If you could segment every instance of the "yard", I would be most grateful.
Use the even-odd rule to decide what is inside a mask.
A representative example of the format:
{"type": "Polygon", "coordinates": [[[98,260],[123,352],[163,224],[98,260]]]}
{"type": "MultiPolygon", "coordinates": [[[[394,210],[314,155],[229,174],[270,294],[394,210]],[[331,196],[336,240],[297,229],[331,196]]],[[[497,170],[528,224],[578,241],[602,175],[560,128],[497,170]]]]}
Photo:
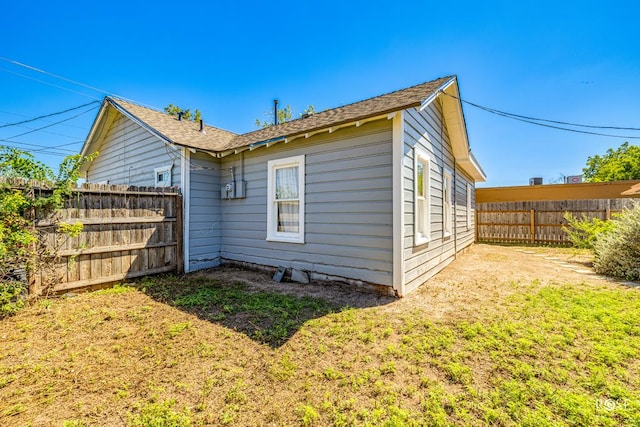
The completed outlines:
{"type": "Polygon", "coordinates": [[[182,278],[164,276],[96,292],[43,300],[12,317],[0,321],[0,426],[180,425],[528,425],[640,426],[640,288],[617,283],[589,273],[588,257],[568,249],[530,248],[476,245],[423,287],[402,300],[355,292],[336,285],[275,284],[265,274],[224,268],[182,278]]]}

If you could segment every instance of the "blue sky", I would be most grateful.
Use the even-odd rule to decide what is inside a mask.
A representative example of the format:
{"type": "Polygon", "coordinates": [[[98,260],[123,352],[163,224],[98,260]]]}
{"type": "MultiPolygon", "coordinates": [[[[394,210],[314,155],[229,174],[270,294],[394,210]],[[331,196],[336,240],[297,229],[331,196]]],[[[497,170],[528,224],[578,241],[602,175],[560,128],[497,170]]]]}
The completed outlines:
{"type": "MultiPolygon", "coordinates": [[[[0,57],[17,61],[160,109],[170,103],[202,111],[206,123],[237,132],[255,130],[255,118],[262,119],[275,97],[298,113],[311,103],[320,111],[451,74],[457,74],[463,99],[496,109],[534,117],[596,125],[640,127],[640,26],[636,23],[640,8],[636,2],[544,2],[387,2],[364,1],[284,2],[143,2],[117,0],[109,2],[7,2],[0,13],[0,57]]],[[[570,133],[518,122],[464,105],[471,148],[489,176],[484,186],[527,185],[529,177],[542,176],[547,184],[563,175],[580,174],[588,156],[619,146],[625,139],[570,133]]],[[[101,98],[104,94],[0,60],[0,125],[71,108],[101,98]]],[[[85,138],[96,112],[88,107],[44,120],[0,129],[0,140],[88,111],[73,120],[11,140],[50,147],[77,142],[85,138]]],[[[53,166],[63,158],[37,152],[37,158],[53,166]]],[[[640,137],[640,132],[618,130],[616,134],[640,137]]],[[[81,144],[62,147],[78,151],[81,144]]]]}

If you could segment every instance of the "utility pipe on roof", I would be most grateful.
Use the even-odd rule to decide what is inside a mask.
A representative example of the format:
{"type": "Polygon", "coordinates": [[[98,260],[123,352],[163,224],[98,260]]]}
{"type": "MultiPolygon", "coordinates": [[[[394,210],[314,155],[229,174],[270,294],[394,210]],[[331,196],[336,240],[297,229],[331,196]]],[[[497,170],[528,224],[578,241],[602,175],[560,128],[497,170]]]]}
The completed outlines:
{"type": "Polygon", "coordinates": [[[276,98],[274,101],[274,125],[278,125],[278,101],[276,98]]]}

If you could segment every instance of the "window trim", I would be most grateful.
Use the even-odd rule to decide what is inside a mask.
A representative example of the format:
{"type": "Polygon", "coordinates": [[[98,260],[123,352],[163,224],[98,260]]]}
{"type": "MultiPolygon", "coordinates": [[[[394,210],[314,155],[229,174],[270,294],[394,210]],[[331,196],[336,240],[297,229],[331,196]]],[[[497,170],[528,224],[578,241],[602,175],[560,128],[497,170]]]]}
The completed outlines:
{"type": "Polygon", "coordinates": [[[414,246],[427,244],[430,240],[431,224],[431,193],[430,189],[431,183],[431,157],[425,149],[416,145],[414,148],[414,186],[413,190],[414,200],[414,246]],[[419,229],[419,217],[418,174],[418,165],[420,162],[425,168],[425,172],[423,176],[424,199],[423,226],[423,230],[419,229]]]}
{"type": "Polygon", "coordinates": [[[290,157],[267,161],[267,235],[266,240],[269,241],[304,244],[305,228],[305,155],[299,155],[290,157]],[[277,232],[276,215],[275,205],[277,202],[275,198],[275,170],[282,168],[291,167],[298,166],[298,181],[299,221],[297,233],[287,232],[277,232]]]}
{"type": "Polygon", "coordinates": [[[443,171],[442,190],[443,225],[443,237],[450,237],[453,233],[453,223],[454,219],[453,214],[453,173],[450,169],[445,167],[443,171]]]}
{"type": "Polygon", "coordinates": [[[171,165],[167,165],[159,167],[154,169],[154,178],[155,186],[158,187],[171,187],[172,183],[172,172],[173,164],[169,164],[171,165]],[[168,179],[167,183],[162,183],[162,185],[158,179],[159,174],[164,173],[168,172],[168,179]]]}

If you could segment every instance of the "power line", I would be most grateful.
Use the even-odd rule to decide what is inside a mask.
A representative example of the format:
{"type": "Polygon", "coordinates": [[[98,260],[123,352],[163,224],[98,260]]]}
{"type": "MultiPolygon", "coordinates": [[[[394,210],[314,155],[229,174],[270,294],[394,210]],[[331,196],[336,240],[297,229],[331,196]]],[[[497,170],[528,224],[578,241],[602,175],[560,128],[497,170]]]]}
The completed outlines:
{"type": "MultiPolygon", "coordinates": [[[[85,142],[86,141],[81,140],[79,141],[77,141],[69,143],[57,145],[40,149],[35,150],[31,150],[34,152],[38,152],[43,151],[49,148],[54,149],[61,148],[59,147],[64,147],[72,145],[81,144],[85,142]]],[[[72,151],[70,150],[64,150],[67,151],[72,151]]]]}
{"type": "MultiPolygon", "coordinates": [[[[82,138],[78,136],[74,136],[66,134],[51,131],[43,130],[42,129],[42,133],[46,133],[46,134],[58,136],[67,138],[72,139],[77,139],[82,138]]],[[[23,125],[17,125],[17,127],[27,129],[33,130],[37,128],[23,125]]],[[[64,124],[59,124],[62,125],[64,124]]]]}
{"type": "Polygon", "coordinates": [[[42,149],[36,151],[43,154],[51,154],[65,156],[69,154],[73,154],[77,151],[53,147],[50,147],[42,145],[22,142],[5,139],[0,139],[0,142],[8,143],[3,145],[14,148],[30,150],[31,151],[35,151],[27,147],[37,147],[42,149]],[[11,143],[13,145],[7,145],[11,143]]]}
{"type": "Polygon", "coordinates": [[[0,56],[0,60],[34,71],[71,83],[77,85],[105,94],[114,94],[110,92],[99,88],[98,88],[76,81],[63,76],[58,75],[41,69],[6,58],[0,56]]]}
{"type": "MultiPolygon", "coordinates": [[[[150,108],[155,108],[117,94],[112,92],[89,85],[63,76],[55,74],[45,70],[26,64],[4,57],[0,57],[1,60],[27,69],[33,71],[70,83],[107,95],[112,96],[150,108]]],[[[95,99],[99,99],[90,95],[60,86],[22,74],[0,68],[0,71],[4,71],[13,74],[33,80],[55,87],[95,99]]]]}
{"type": "MultiPolygon", "coordinates": [[[[30,116],[13,112],[6,111],[4,110],[0,110],[0,114],[4,114],[25,118],[30,118],[30,116]]],[[[73,125],[69,124],[62,124],[61,126],[72,128],[85,130],[86,128],[87,127],[73,125]]],[[[42,119],[45,122],[51,123],[51,121],[42,119]]],[[[9,122],[4,122],[5,125],[9,122]]],[[[16,125],[19,126],[21,125],[16,125]]]]}
{"type": "Polygon", "coordinates": [[[502,111],[470,102],[470,101],[463,100],[463,102],[486,111],[493,113],[510,117],[519,118],[528,120],[544,122],[579,127],[598,129],[628,130],[640,131],[640,128],[629,127],[607,126],[594,125],[580,124],[568,122],[537,118],[502,111]]]}
{"type": "Polygon", "coordinates": [[[0,68],[0,71],[4,71],[4,72],[25,78],[47,85],[73,93],[90,98],[95,100],[99,100],[100,98],[81,92],[61,86],[42,80],[29,76],[2,68],[0,68]]]}
{"type": "Polygon", "coordinates": [[[31,122],[45,118],[57,115],[63,114],[67,112],[76,110],[93,104],[100,101],[93,101],[88,103],[84,104],[61,111],[52,113],[21,121],[2,125],[0,125],[0,128],[2,128],[19,125],[31,122]]]}
{"type": "Polygon", "coordinates": [[[630,136],[618,135],[596,132],[568,128],[560,126],[551,125],[545,123],[550,123],[563,124],[569,126],[583,127],[588,128],[603,129],[636,130],[640,131],[640,128],[625,127],[605,126],[588,125],[544,119],[540,119],[506,112],[483,106],[463,99],[454,95],[441,91],[441,93],[484,111],[504,117],[539,126],[577,133],[626,139],[640,139],[640,136],[630,136]]]}
{"type": "Polygon", "coordinates": [[[98,107],[97,106],[89,109],[73,116],[54,123],[38,128],[19,134],[8,137],[11,138],[16,138],[22,136],[42,130],[56,125],[68,121],[72,120],[89,112],[94,110],[98,107]]]}

